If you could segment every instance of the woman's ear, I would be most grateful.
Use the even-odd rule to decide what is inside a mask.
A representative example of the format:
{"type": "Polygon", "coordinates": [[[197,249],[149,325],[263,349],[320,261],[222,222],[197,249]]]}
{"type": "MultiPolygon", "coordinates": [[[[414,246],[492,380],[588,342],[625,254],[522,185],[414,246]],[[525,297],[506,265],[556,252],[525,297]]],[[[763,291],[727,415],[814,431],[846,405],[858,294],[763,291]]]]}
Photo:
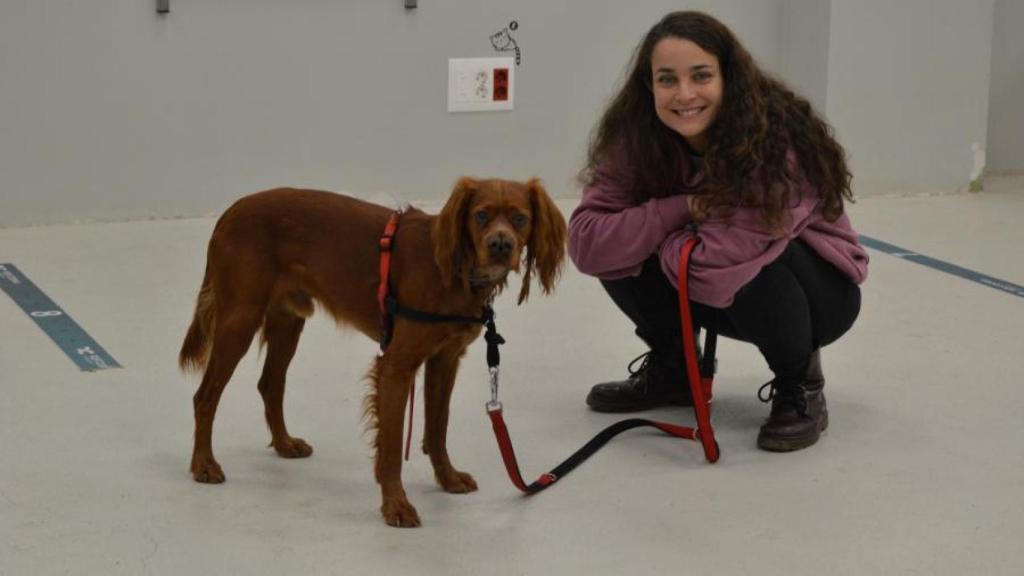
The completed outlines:
{"type": "Polygon", "coordinates": [[[450,289],[457,277],[461,276],[465,289],[469,290],[469,268],[472,264],[472,255],[465,243],[465,222],[469,204],[478,186],[478,181],[468,177],[462,177],[457,181],[451,194],[440,214],[433,230],[434,240],[434,259],[441,272],[443,286],[450,289]]]}
{"type": "Polygon", "coordinates": [[[533,270],[536,267],[542,292],[547,294],[552,291],[561,271],[566,249],[567,232],[565,219],[538,179],[534,178],[526,182],[532,211],[532,220],[531,233],[527,244],[526,263],[522,286],[517,303],[521,304],[527,299],[533,270]]]}

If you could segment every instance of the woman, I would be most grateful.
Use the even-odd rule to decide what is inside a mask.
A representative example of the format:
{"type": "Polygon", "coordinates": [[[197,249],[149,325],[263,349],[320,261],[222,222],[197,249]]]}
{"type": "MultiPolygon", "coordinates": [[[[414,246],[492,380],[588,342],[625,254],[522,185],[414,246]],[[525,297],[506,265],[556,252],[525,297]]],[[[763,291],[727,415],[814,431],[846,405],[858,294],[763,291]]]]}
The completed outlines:
{"type": "Polygon", "coordinates": [[[866,277],[868,259],[842,207],[852,196],[844,151],[806,101],[761,70],[727,27],[700,12],[675,12],[655,24],[635,52],[630,74],[598,125],[581,178],[585,185],[582,201],[570,218],[570,255],[580,271],[598,277],[614,302],[632,321],[650,350],[628,380],[595,385],[586,401],[593,410],[609,412],[635,411],[667,404],[691,405],[683,368],[677,287],[679,253],[686,239],[696,235],[701,241],[692,255],[688,279],[695,322],[725,336],[755,344],[775,376],[758,394],[773,406],[758,436],[758,447],[773,451],[797,450],[814,444],[828,423],[818,348],[834,342],[851,327],[860,309],[860,285],[866,277]]]}

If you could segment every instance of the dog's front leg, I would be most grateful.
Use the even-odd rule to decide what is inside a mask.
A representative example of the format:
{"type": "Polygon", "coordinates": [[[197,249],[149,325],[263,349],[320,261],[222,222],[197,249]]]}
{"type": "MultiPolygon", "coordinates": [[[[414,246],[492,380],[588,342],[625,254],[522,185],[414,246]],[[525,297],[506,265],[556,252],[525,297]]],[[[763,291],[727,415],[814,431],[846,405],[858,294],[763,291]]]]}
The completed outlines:
{"type": "Polygon", "coordinates": [[[417,511],[408,500],[401,481],[401,467],[402,435],[406,402],[419,362],[388,353],[378,358],[375,372],[377,429],[376,444],[375,473],[382,492],[381,512],[386,522],[391,526],[406,527],[415,527],[421,524],[417,511]]]}
{"type": "Polygon", "coordinates": [[[477,484],[470,474],[455,469],[449,459],[446,444],[450,400],[460,360],[465,348],[443,350],[427,361],[425,372],[425,422],[423,450],[430,458],[435,474],[435,478],[445,491],[452,493],[469,493],[477,490],[477,484]]]}

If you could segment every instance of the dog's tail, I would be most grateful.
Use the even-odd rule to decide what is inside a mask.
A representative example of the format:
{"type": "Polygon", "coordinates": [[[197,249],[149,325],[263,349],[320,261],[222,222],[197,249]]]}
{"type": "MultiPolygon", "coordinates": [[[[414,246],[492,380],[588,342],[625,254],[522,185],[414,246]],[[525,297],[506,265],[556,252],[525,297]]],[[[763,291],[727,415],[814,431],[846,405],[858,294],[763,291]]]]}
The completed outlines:
{"type": "Polygon", "coordinates": [[[179,356],[179,367],[186,372],[193,371],[197,372],[204,369],[208,361],[212,346],[212,337],[214,329],[216,310],[216,301],[210,272],[209,263],[207,267],[198,297],[194,316],[183,343],[179,356]]]}

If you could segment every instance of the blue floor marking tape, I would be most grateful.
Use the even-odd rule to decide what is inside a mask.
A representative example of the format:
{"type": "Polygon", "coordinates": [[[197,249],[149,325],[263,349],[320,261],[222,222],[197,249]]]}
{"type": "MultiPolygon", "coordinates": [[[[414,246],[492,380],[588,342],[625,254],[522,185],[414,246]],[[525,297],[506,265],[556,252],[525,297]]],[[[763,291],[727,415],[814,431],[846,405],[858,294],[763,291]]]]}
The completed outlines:
{"type": "Polygon", "coordinates": [[[946,262],[922,255],[870,237],[860,235],[859,240],[862,245],[896,257],[914,262],[971,281],[988,286],[1019,297],[1024,297],[1024,287],[1013,283],[983,274],[946,262]]]}
{"type": "Polygon", "coordinates": [[[84,371],[93,371],[108,368],[121,368],[119,364],[71,318],[20,271],[12,264],[0,262],[0,286],[73,361],[84,371]]]}

